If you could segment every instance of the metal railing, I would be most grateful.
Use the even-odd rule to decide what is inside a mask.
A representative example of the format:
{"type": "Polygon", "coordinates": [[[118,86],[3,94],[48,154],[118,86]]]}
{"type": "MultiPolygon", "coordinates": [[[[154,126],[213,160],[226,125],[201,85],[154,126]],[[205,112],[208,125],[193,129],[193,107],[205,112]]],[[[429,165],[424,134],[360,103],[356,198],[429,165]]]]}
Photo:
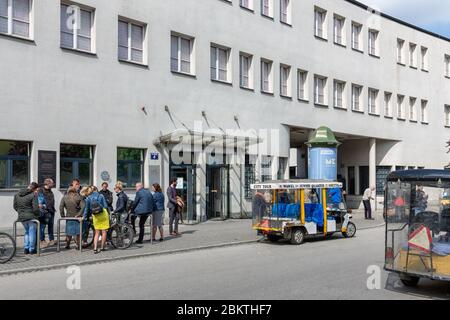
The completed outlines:
{"type": "MultiPolygon", "coordinates": [[[[37,227],[37,231],[36,246],[36,250],[37,256],[40,256],[40,250],[41,252],[40,243],[40,238],[41,232],[40,228],[41,224],[39,220],[35,219],[34,219],[30,221],[38,226],[37,227]]],[[[17,244],[17,224],[22,222],[20,221],[15,221],[13,227],[13,237],[16,244],[17,244]]]]}
{"type": "Polygon", "coordinates": [[[60,247],[61,225],[61,221],[78,221],[80,226],[79,241],[78,245],[78,249],[81,254],[82,250],[82,243],[83,227],[82,218],[59,218],[57,222],[57,252],[60,252],[60,247]]]}

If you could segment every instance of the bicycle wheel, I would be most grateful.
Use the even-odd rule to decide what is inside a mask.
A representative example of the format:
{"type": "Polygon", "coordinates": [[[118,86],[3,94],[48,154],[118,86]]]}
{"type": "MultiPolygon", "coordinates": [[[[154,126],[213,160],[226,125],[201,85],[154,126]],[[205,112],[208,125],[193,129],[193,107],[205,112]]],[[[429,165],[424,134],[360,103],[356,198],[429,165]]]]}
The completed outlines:
{"type": "Polygon", "coordinates": [[[112,244],[114,248],[122,250],[129,248],[133,243],[134,236],[134,232],[132,226],[128,224],[116,224],[110,231],[110,236],[111,244],[112,244]]]}
{"type": "Polygon", "coordinates": [[[0,234],[0,264],[3,264],[11,260],[14,256],[16,252],[16,246],[15,242],[11,236],[7,234],[1,233],[0,234]]]}
{"type": "Polygon", "coordinates": [[[83,235],[82,240],[83,244],[83,248],[87,248],[91,247],[94,241],[95,230],[93,224],[91,223],[85,223],[83,226],[83,235]]]}

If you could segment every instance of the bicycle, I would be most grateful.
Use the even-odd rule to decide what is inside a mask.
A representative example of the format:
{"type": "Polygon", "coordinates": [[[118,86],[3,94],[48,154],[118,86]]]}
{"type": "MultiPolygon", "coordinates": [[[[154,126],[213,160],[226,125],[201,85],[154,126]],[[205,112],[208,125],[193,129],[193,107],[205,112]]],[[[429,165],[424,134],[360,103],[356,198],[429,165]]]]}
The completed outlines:
{"type": "Polygon", "coordinates": [[[16,252],[16,244],[13,238],[8,234],[4,233],[0,233],[0,264],[3,264],[11,260],[14,256],[16,252]]]}

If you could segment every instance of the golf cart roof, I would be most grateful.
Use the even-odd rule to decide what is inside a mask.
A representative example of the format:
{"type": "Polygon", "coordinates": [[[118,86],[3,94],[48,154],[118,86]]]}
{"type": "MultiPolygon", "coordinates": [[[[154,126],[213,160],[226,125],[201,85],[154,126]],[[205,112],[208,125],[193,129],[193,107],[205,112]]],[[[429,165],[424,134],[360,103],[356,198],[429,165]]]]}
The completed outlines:
{"type": "Polygon", "coordinates": [[[450,181],[450,170],[440,170],[424,169],[419,170],[410,170],[396,171],[389,174],[387,178],[388,181],[435,181],[450,181]]]}
{"type": "Polygon", "coordinates": [[[323,188],[342,188],[342,183],[338,182],[322,180],[275,180],[273,181],[269,181],[262,183],[253,184],[249,187],[253,190],[270,190],[291,189],[300,189],[323,188]]]}

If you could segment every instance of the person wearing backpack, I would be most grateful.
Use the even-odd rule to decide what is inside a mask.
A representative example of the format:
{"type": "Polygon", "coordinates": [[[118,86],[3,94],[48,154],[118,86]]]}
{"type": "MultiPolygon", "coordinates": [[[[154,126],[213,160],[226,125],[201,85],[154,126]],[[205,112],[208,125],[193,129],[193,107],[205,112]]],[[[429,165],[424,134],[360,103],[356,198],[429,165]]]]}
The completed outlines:
{"type": "Polygon", "coordinates": [[[110,223],[108,211],[108,206],[105,199],[101,194],[96,191],[94,191],[93,187],[84,187],[80,193],[82,196],[86,197],[84,210],[83,219],[86,220],[91,216],[93,217],[93,223],[95,231],[94,240],[94,255],[102,251],[105,251],[105,246],[107,238],[107,232],[110,227],[110,223]],[[101,244],[101,248],[102,249],[98,250],[98,242],[101,231],[102,235],[101,244]]]}

